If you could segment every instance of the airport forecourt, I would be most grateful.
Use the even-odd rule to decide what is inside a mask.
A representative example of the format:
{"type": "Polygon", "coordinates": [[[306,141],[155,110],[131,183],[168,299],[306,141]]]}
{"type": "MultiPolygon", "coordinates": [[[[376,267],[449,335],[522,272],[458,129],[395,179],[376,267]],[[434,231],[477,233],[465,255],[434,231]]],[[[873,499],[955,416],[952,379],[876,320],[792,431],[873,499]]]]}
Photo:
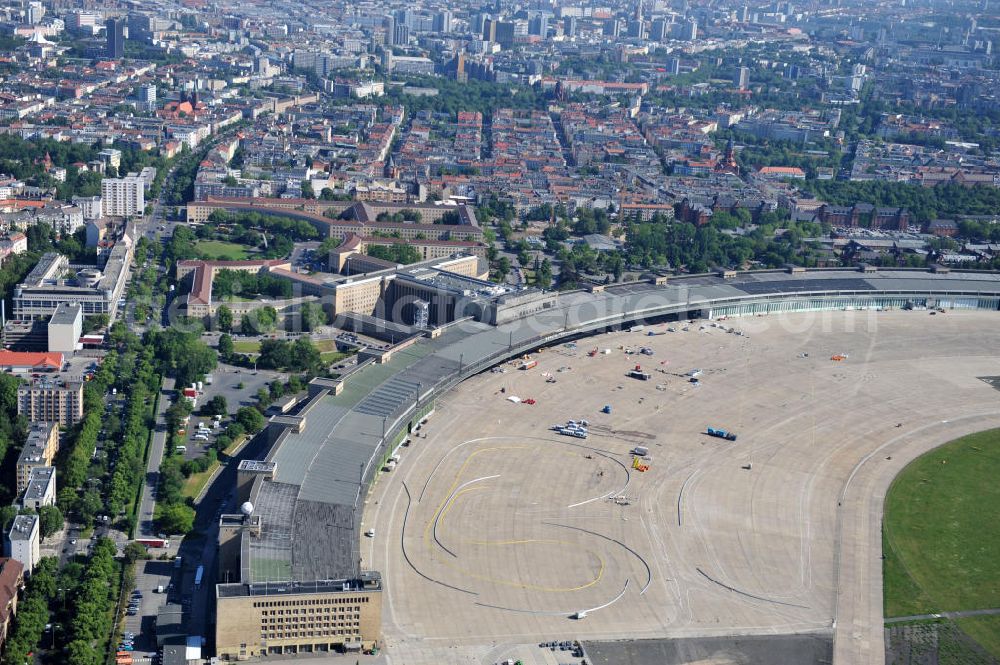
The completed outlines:
{"type": "Polygon", "coordinates": [[[708,275],[561,294],[549,309],[497,326],[463,320],[398,345],[339,380],[315,380],[306,403],[290,415],[271,419],[267,459],[241,462],[238,495],[254,507],[244,515],[222,517],[219,579],[238,580],[217,586],[217,653],[231,658],[389,645],[411,655],[407,662],[439,662],[443,648],[540,641],[544,639],[814,634],[827,641],[837,663],[879,662],[883,652],[880,541],[881,496],[906,461],[952,437],[1000,424],[994,388],[975,377],[1000,374],[999,362],[982,351],[995,347],[1000,276],[985,272],[798,270],[708,275]],[[553,430],[570,419],[589,420],[585,439],[553,430]],[[738,433],[737,441],[705,436],[706,426],[738,433]],[[541,348],[530,370],[507,364],[541,348]],[[304,616],[275,621],[278,607],[304,616]],[[626,376],[638,364],[647,380],[626,376]]]}

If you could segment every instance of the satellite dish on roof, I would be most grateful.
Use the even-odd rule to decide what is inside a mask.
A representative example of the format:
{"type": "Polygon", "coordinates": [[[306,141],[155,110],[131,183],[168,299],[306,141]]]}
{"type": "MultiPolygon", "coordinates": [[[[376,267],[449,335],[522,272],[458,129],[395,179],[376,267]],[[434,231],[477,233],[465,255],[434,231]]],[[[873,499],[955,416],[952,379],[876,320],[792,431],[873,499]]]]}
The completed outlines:
{"type": "Polygon", "coordinates": [[[247,501],[242,504],[240,510],[243,515],[248,517],[253,514],[254,507],[251,502],[247,501]]]}

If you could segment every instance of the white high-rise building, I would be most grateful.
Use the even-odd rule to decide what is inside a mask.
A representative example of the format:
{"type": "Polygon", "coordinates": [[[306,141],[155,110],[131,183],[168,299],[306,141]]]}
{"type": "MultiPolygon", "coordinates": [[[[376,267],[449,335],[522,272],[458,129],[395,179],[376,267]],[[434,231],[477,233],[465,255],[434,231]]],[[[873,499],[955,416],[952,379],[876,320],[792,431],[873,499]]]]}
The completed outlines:
{"type": "Polygon", "coordinates": [[[23,563],[25,574],[30,575],[40,558],[39,519],[37,515],[18,515],[14,520],[7,535],[7,549],[10,557],[23,563]]]}
{"type": "Polygon", "coordinates": [[[433,22],[433,32],[446,33],[451,32],[453,20],[453,13],[449,10],[446,9],[434,15],[433,22]]]}
{"type": "Polygon", "coordinates": [[[27,23],[34,25],[40,24],[45,14],[45,8],[40,1],[31,1],[28,5],[26,15],[27,23]]]}
{"type": "Polygon", "coordinates": [[[156,109],[157,101],[157,88],[155,84],[146,84],[139,87],[136,94],[138,102],[139,102],[144,110],[152,111],[156,109]]]}
{"type": "Polygon", "coordinates": [[[692,18],[683,24],[681,31],[681,39],[685,41],[697,41],[698,29],[697,19],[692,18]]]}
{"type": "Polygon", "coordinates": [[[142,178],[132,175],[122,178],[106,178],[102,180],[101,195],[103,212],[104,216],[123,217],[142,216],[145,206],[144,192],[145,184],[142,178]]]}
{"type": "Polygon", "coordinates": [[[733,79],[734,86],[741,90],[745,90],[748,88],[750,71],[748,67],[739,67],[736,72],[733,79]]]}
{"type": "Polygon", "coordinates": [[[71,30],[78,31],[84,31],[92,33],[96,32],[99,27],[103,27],[104,21],[103,17],[100,13],[83,10],[75,10],[66,15],[66,27],[71,30]]]}
{"type": "Polygon", "coordinates": [[[84,221],[100,219],[103,215],[103,205],[101,196],[84,197],[74,196],[72,199],[73,204],[81,208],[83,212],[83,217],[84,221]]]}

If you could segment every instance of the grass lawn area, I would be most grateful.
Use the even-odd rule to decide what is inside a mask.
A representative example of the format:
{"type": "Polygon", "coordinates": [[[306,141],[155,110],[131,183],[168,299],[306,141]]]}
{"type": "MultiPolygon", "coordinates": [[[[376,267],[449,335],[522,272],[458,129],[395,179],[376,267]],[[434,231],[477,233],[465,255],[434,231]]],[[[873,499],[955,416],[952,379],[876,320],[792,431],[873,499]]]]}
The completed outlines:
{"type": "MultiPolygon", "coordinates": [[[[949,443],[915,460],[894,480],[886,499],[884,527],[884,577],[885,611],[887,617],[938,612],[994,608],[1000,607],[1000,531],[993,520],[1000,508],[1000,484],[995,480],[1000,472],[1000,428],[967,436],[949,443]]],[[[960,620],[961,627],[995,655],[1000,656],[1000,616],[960,620]]]]}
{"type": "Polygon", "coordinates": [[[993,655],[1000,655],[1000,615],[992,615],[988,616],[969,617],[955,620],[961,630],[971,637],[993,655]]]}
{"type": "Polygon", "coordinates": [[[201,258],[219,259],[228,260],[242,260],[247,259],[249,255],[245,246],[238,244],[221,241],[207,240],[200,240],[195,245],[195,249],[201,258]]]}
{"type": "MultiPolygon", "coordinates": [[[[350,355],[350,353],[342,353],[337,351],[336,341],[328,339],[314,340],[314,345],[321,354],[325,360],[329,357],[331,362],[350,355]]],[[[260,342],[249,340],[234,340],[233,346],[236,353],[259,353],[260,349],[260,342]]]]}
{"type": "Polygon", "coordinates": [[[260,349],[260,341],[242,340],[243,341],[235,340],[234,339],[233,346],[234,351],[238,353],[258,353],[260,349]]]}
{"type": "Polygon", "coordinates": [[[321,352],[320,355],[321,358],[324,363],[332,363],[337,362],[349,356],[350,354],[333,351],[326,352],[321,352]]]}
{"type": "Polygon", "coordinates": [[[194,473],[186,479],[181,491],[183,497],[194,499],[197,497],[209,480],[214,472],[220,467],[220,463],[216,460],[205,472],[194,473]]]}
{"type": "MultiPolygon", "coordinates": [[[[187,498],[195,499],[202,490],[213,474],[221,465],[219,461],[216,461],[207,469],[203,472],[193,474],[187,478],[182,489],[182,495],[187,498]]],[[[236,450],[246,437],[242,438],[232,443],[223,451],[223,455],[230,456],[236,450]]]]}
{"type": "Polygon", "coordinates": [[[883,532],[883,551],[885,559],[883,565],[883,579],[885,598],[885,617],[908,616],[928,613],[928,608],[934,605],[933,601],[923,591],[911,577],[903,566],[896,551],[889,546],[888,540],[885,532],[883,532]],[[893,599],[890,603],[890,593],[893,599]]]}
{"type": "Polygon", "coordinates": [[[320,340],[314,340],[314,346],[321,352],[325,352],[336,351],[337,348],[335,340],[327,339],[322,339],[320,340]]]}

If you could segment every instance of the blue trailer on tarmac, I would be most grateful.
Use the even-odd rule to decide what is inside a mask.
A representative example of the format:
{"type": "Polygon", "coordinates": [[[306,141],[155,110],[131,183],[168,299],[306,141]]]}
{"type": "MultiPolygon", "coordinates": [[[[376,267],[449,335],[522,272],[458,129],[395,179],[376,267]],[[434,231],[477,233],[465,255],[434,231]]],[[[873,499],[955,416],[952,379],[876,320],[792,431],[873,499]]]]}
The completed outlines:
{"type": "Polygon", "coordinates": [[[723,429],[719,429],[711,427],[707,427],[706,433],[710,436],[721,438],[731,441],[735,441],[737,438],[736,434],[723,429]]]}

